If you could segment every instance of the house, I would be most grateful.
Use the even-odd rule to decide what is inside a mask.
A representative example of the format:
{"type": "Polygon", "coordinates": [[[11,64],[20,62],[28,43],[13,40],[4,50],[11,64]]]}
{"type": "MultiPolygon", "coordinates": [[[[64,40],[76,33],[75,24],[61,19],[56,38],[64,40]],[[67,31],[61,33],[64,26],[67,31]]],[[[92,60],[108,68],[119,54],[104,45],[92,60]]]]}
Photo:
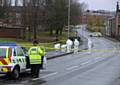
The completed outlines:
{"type": "Polygon", "coordinates": [[[106,28],[106,33],[105,31],[103,32],[107,35],[109,31],[109,35],[107,36],[113,37],[119,40],[120,40],[120,12],[119,3],[117,1],[116,10],[116,11],[113,17],[108,19],[107,21],[106,28]]]}
{"type": "Polygon", "coordinates": [[[117,1],[116,12],[116,36],[119,40],[120,38],[120,12],[119,3],[117,1]]]}

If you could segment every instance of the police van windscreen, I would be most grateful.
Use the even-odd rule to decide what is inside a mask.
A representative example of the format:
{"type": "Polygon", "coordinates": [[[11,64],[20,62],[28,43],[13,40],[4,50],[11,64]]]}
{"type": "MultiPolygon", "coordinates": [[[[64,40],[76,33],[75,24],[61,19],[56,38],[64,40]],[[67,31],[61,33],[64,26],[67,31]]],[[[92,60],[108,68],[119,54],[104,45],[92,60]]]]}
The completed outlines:
{"type": "Polygon", "coordinates": [[[0,48],[0,58],[6,58],[6,48],[0,48]]]}

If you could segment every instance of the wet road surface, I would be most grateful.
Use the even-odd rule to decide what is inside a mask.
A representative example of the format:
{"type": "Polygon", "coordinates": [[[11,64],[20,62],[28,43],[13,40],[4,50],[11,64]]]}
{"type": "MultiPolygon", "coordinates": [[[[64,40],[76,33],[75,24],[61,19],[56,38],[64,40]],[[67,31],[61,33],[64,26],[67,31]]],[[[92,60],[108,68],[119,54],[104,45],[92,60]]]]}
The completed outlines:
{"type": "MultiPolygon", "coordinates": [[[[120,52],[119,48],[117,44],[119,42],[116,42],[106,39],[103,37],[97,38],[99,37],[92,37],[91,39],[93,43],[94,47],[92,48],[91,53],[85,50],[84,51],[79,53],[80,54],[73,54],[57,58],[50,60],[47,63],[47,67],[46,69],[41,71],[40,74],[40,78],[35,78],[35,79],[30,77],[30,73],[21,74],[21,75],[20,79],[16,80],[11,80],[6,77],[0,79],[0,84],[3,85],[115,85],[120,76],[120,52]]],[[[84,32],[85,37],[88,38],[89,38],[89,32],[84,32]]],[[[79,31],[81,30],[77,30],[79,31]]],[[[81,32],[77,32],[79,33],[81,32]]]]}

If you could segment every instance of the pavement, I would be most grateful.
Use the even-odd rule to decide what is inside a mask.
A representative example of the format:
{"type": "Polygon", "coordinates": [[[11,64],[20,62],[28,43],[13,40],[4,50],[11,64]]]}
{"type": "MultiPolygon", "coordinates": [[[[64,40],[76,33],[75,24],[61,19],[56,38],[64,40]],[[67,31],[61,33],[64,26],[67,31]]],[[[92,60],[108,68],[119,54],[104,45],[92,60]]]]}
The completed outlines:
{"type": "Polygon", "coordinates": [[[104,37],[112,41],[116,42],[120,42],[120,41],[115,38],[108,36],[104,35],[104,37]]]}

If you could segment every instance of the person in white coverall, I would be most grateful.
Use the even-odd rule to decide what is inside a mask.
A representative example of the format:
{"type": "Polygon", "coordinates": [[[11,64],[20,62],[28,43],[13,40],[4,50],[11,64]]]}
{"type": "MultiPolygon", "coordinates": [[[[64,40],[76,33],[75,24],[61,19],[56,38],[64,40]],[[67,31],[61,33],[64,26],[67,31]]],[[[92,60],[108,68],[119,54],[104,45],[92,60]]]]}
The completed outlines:
{"type": "Polygon", "coordinates": [[[74,45],[74,54],[77,54],[78,53],[79,45],[79,41],[76,39],[75,38],[74,45]]]}
{"type": "Polygon", "coordinates": [[[88,38],[88,53],[91,53],[92,43],[91,39],[88,38]]]}
{"type": "Polygon", "coordinates": [[[71,51],[71,47],[73,44],[73,43],[69,38],[66,42],[67,48],[67,53],[70,53],[71,51]]]}

